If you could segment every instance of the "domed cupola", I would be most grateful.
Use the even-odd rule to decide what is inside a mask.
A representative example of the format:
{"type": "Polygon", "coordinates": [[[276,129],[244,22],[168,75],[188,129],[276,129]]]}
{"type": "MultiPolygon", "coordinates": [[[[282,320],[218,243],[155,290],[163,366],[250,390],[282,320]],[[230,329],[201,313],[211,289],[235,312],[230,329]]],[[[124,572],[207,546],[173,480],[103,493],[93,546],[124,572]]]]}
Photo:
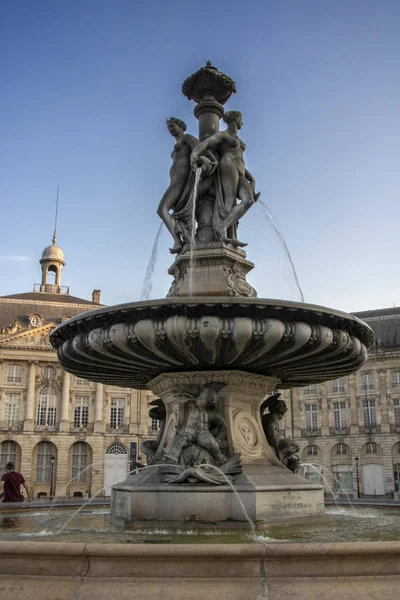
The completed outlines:
{"type": "Polygon", "coordinates": [[[58,293],[62,293],[63,289],[61,285],[61,273],[64,266],[65,265],[64,254],[61,248],[56,245],[56,232],[54,232],[52,244],[44,249],[40,262],[42,269],[42,280],[40,288],[40,292],[58,293]]]}

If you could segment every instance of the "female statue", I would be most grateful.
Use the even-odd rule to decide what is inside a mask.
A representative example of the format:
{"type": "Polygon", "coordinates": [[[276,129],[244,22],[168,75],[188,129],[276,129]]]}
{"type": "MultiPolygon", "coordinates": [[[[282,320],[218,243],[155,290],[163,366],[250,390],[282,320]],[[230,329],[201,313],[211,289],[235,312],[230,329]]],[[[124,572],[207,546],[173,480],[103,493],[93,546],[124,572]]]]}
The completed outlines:
{"type": "Polygon", "coordinates": [[[170,171],[170,184],[163,196],[160,202],[157,212],[160,217],[163,221],[173,237],[174,245],[170,251],[177,254],[182,248],[184,243],[180,234],[179,227],[176,218],[170,212],[170,210],[178,207],[191,173],[190,154],[199,142],[194,136],[185,133],[187,126],[183,121],[174,117],[167,119],[167,128],[170,134],[177,140],[171,155],[173,162],[170,171]]]}
{"type": "Polygon", "coordinates": [[[227,125],[227,130],[215,134],[206,139],[195,147],[191,155],[191,163],[194,168],[201,166],[200,158],[211,149],[215,149],[219,156],[218,170],[222,191],[222,202],[218,204],[214,213],[214,230],[218,238],[227,243],[242,247],[248,244],[239,242],[239,240],[228,237],[228,228],[233,226],[247,211],[259,197],[255,192],[255,179],[245,167],[243,156],[246,146],[238,136],[238,131],[243,126],[241,112],[232,110],[225,113],[223,119],[227,125]],[[237,205],[236,199],[242,201],[237,205]]]}

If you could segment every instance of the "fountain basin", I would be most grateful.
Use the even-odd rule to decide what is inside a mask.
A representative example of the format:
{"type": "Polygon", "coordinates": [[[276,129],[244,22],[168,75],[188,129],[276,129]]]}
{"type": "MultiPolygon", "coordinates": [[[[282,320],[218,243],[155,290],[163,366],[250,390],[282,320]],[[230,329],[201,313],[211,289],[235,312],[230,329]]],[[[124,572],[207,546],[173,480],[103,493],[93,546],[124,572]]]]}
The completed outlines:
{"type": "Polygon", "coordinates": [[[34,600],[65,600],[75,598],[103,600],[117,595],[120,600],[159,598],[163,600],[199,600],[206,597],[212,600],[228,597],[233,600],[285,600],[290,597],[299,600],[365,600],[381,600],[383,593],[397,599],[399,582],[400,542],[318,544],[299,544],[173,545],[112,544],[74,543],[70,544],[52,543],[9,542],[0,544],[0,582],[3,598],[10,597],[16,593],[34,600]]]}
{"type": "Polygon", "coordinates": [[[202,297],[198,298],[172,298],[124,304],[89,312],[60,324],[50,336],[52,345],[56,348],[60,364],[74,375],[107,384],[143,389],[161,373],[214,369],[239,370],[276,378],[280,388],[298,387],[344,376],[359,368],[367,359],[367,347],[372,343],[373,334],[369,326],[350,314],[314,305],[269,299],[224,297],[202,297]]]}

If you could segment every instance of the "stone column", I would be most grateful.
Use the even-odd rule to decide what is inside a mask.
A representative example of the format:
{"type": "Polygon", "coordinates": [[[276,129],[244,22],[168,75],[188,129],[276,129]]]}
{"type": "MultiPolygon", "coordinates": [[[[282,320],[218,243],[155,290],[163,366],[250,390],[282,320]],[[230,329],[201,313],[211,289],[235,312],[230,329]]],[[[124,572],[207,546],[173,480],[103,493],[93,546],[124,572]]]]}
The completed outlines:
{"type": "Polygon", "coordinates": [[[28,387],[27,390],[26,407],[24,423],[24,431],[31,432],[34,430],[34,419],[35,397],[35,385],[36,367],[37,361],[28,361],[29,363],[28,387]]]}
{"type": "Polygon", "coordinates": [[[328,396],[330,382],[321,385],[320,388],[322,390],[321,405],[321,436],[329,436],[330,418],[332,403],[331,398],[328,402],[327,394],[328,396]]]}
{"type": "Polygon", "coordinates": [[[95,433],[104,433],[105,429],[103,418],[103,409],[104,389],[102,383],[96,383],[95,407],[94,430],[95,433]]]}
{"type": "Polygon", "coordinates": [[[348,390],[350,397],[350,435],[359,435],[359,420],[358,401],[356,383],[356,376],[353,374],[348,377],[348,390]]]}
{"type": "Polygon", "coordinates": [[[224,112],[224,108],[220,103],[215,100],[211,94],[208,94],[194,109],[194,115],[199,121],[199,139],[202,141],[214,134],[219,132],[219,126],[220,120],[224,112]]]}
{"type": "Polygon", "coordinates": [[[65,372],[64,373],[62,391],[61,419],[60,421],[59,428],[59,432],[68,432],[70,426],[69,419],[70,397],[70,377],[69,373],[65,372]]]}
{"type": "Polygon", "coordinates": [[[390,429],[388,409],[387,381],[387,370],[384,368],[377,370],[378,378],[378,388],[379,392],[378,401],[378,405],[380,416],[381,433],[390,433],[390,429]]]}

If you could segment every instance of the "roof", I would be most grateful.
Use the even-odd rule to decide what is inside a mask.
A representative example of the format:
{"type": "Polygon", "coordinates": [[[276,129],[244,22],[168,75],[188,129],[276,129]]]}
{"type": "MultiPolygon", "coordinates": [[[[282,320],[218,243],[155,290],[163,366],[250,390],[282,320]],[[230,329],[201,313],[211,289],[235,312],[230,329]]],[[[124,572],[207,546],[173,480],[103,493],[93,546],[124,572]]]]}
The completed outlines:
{"type": "Polygon", "coordinates": [[[378,346],[385,348],[391,348],[400,347],[400,307],[393,307],[391,308],[379,309],[357,312],[353,313],[354,315],[363,320],[372,328],[376,337],[378,346]]]}
{"type": "Polygon", "coordinates": [[[68,294],[55,293],[41,292],[29,292],[25,293],[15,294],[5,296],[1,296],[0,299],[12,299],[28,301],[43,302],[52,302],[63,303],[76,304],[91,305],[95,308],[98,308],[104,305],[95,303],[91,301],[84,299],[72,296],[68,294]]]}
{"type": "Polygon", "coordinates": [[[17,320],[23,329],[30,327],[30,316],[35,314],[41,317],[41,326],[50,323],[60,324],[66,317],[73,317],[89,310],[102,307],[104,305],[65,294],[38,292],[30,292],[26,293],[18,294],[0,297],[0,328],[7,328],[17,320]]]}

